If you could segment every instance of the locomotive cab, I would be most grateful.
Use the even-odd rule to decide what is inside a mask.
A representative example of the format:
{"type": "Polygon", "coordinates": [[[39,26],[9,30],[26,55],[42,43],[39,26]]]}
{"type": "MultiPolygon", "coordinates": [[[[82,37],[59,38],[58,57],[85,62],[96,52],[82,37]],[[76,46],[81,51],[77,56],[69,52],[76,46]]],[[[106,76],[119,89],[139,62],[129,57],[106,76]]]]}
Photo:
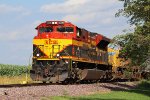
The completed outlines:
{"type": "Polygon", "coordinates": [[[75,29],[76,31],[74,24],[73,26],[70,22],[58,21],[48,21],[45,23],[43,23],[38,26],[37,26],[36,30],[38,31],[38,35],[34,38],[44,38],[42,39],[47,38],[54,38],[59,39],[57,38],[61,39],[60,38],[64,39],[71,38],[75,38],[75,29]]]}

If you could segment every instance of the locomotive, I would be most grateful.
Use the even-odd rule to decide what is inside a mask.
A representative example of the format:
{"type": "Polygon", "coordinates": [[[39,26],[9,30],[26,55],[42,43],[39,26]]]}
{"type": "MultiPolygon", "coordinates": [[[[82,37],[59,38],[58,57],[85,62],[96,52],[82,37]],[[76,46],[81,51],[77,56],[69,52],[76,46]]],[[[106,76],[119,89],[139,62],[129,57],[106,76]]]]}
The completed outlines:
{"type": "Polygon", "coordinates": [[[30,71],[30,75],[32,79],[32,80],[36,81],[49,82],[56,83],[60,83],[72,81],[73,82],[88,81],[92,81],[109,80],[113,78],[113,73],[115,73],[114,69],[115,70],[119,68],[116,67],[121,64],[119,63],[114,63],[116,58],[117,59],[116,55],[111,55],[112,51],[108,46],[108,45],[111,41],[110,39],[100,34],[88,31],[75,25],[70,22],[62,21],[47,21],[43,23],[42,23],[36,27],[37,33],[33,40],[33,53],[32,64],[32,68],[30,71]]]}

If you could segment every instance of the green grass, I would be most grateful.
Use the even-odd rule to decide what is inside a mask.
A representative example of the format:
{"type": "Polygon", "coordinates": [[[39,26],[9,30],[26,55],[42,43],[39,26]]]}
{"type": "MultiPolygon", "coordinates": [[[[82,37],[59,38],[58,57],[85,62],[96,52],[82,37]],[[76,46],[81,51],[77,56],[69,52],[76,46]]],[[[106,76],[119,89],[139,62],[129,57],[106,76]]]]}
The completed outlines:
{"type": "Polygon", "coordinates": [[[143,81],[134,89],[122,91],[118,91],[112,90],[112,92],[103,94],[97,94],[86,96],[71,97],[69,96],[61,96],[49,97],[45,97],[41,99],[44,100],[150,100],[150,81],[143,81]]]}

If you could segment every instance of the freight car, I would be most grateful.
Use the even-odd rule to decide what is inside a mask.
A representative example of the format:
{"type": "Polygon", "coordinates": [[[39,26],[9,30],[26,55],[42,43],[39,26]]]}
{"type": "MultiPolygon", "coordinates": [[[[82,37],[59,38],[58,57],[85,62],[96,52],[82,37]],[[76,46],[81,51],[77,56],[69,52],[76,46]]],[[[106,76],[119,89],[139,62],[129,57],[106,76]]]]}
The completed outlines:
{"type": "Polygon", "coordinates": [[[108,44],[112,41],[108,38],[100,34],[87,31],[87,30],[79,27],[69,22],[61,21],[47,21],[43,23],[42,23],[36,27],[37,33],[33,40],[33,52],[32,65],[32,69],[30,70],[30,74],[31,78],[35,81],[39,81],[57,83],[67,82],[72,81],[72,82],[87,81],[92,81],[109,80],[113,78],[113,73],[117,73],[112,69],[116,69],[116,66],[111,62],[114,62],[114,56],[109,56],[108,54],[113,51],[109,50],[108,52],[108,44]]]}

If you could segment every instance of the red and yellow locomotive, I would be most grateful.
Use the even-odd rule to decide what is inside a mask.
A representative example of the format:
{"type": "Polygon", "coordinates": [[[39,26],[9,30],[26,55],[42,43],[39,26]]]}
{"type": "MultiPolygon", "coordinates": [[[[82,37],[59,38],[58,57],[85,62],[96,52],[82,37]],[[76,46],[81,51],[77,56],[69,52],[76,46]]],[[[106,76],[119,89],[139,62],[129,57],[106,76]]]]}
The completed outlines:
{"type": "Polygon", "coordinates": [[[108,54],[108,44],[110,43],[110,39],[104,36],[97,33],[93,33],[86,30],[78,27],[69,22],[61,21],[48,21],[44,23],[42,23],[36,27],[37,32],[37,36],[34,37],[33,42],[33,58],[32,69],[30,72],[31,78],[36,81],[51,82],[55,83],[57,82],[74,81],[74,82],[83,80],[88,81],[98,80],[105,79],[111,79],[112,77],[112,60],[109,59],[108,54]]]}

